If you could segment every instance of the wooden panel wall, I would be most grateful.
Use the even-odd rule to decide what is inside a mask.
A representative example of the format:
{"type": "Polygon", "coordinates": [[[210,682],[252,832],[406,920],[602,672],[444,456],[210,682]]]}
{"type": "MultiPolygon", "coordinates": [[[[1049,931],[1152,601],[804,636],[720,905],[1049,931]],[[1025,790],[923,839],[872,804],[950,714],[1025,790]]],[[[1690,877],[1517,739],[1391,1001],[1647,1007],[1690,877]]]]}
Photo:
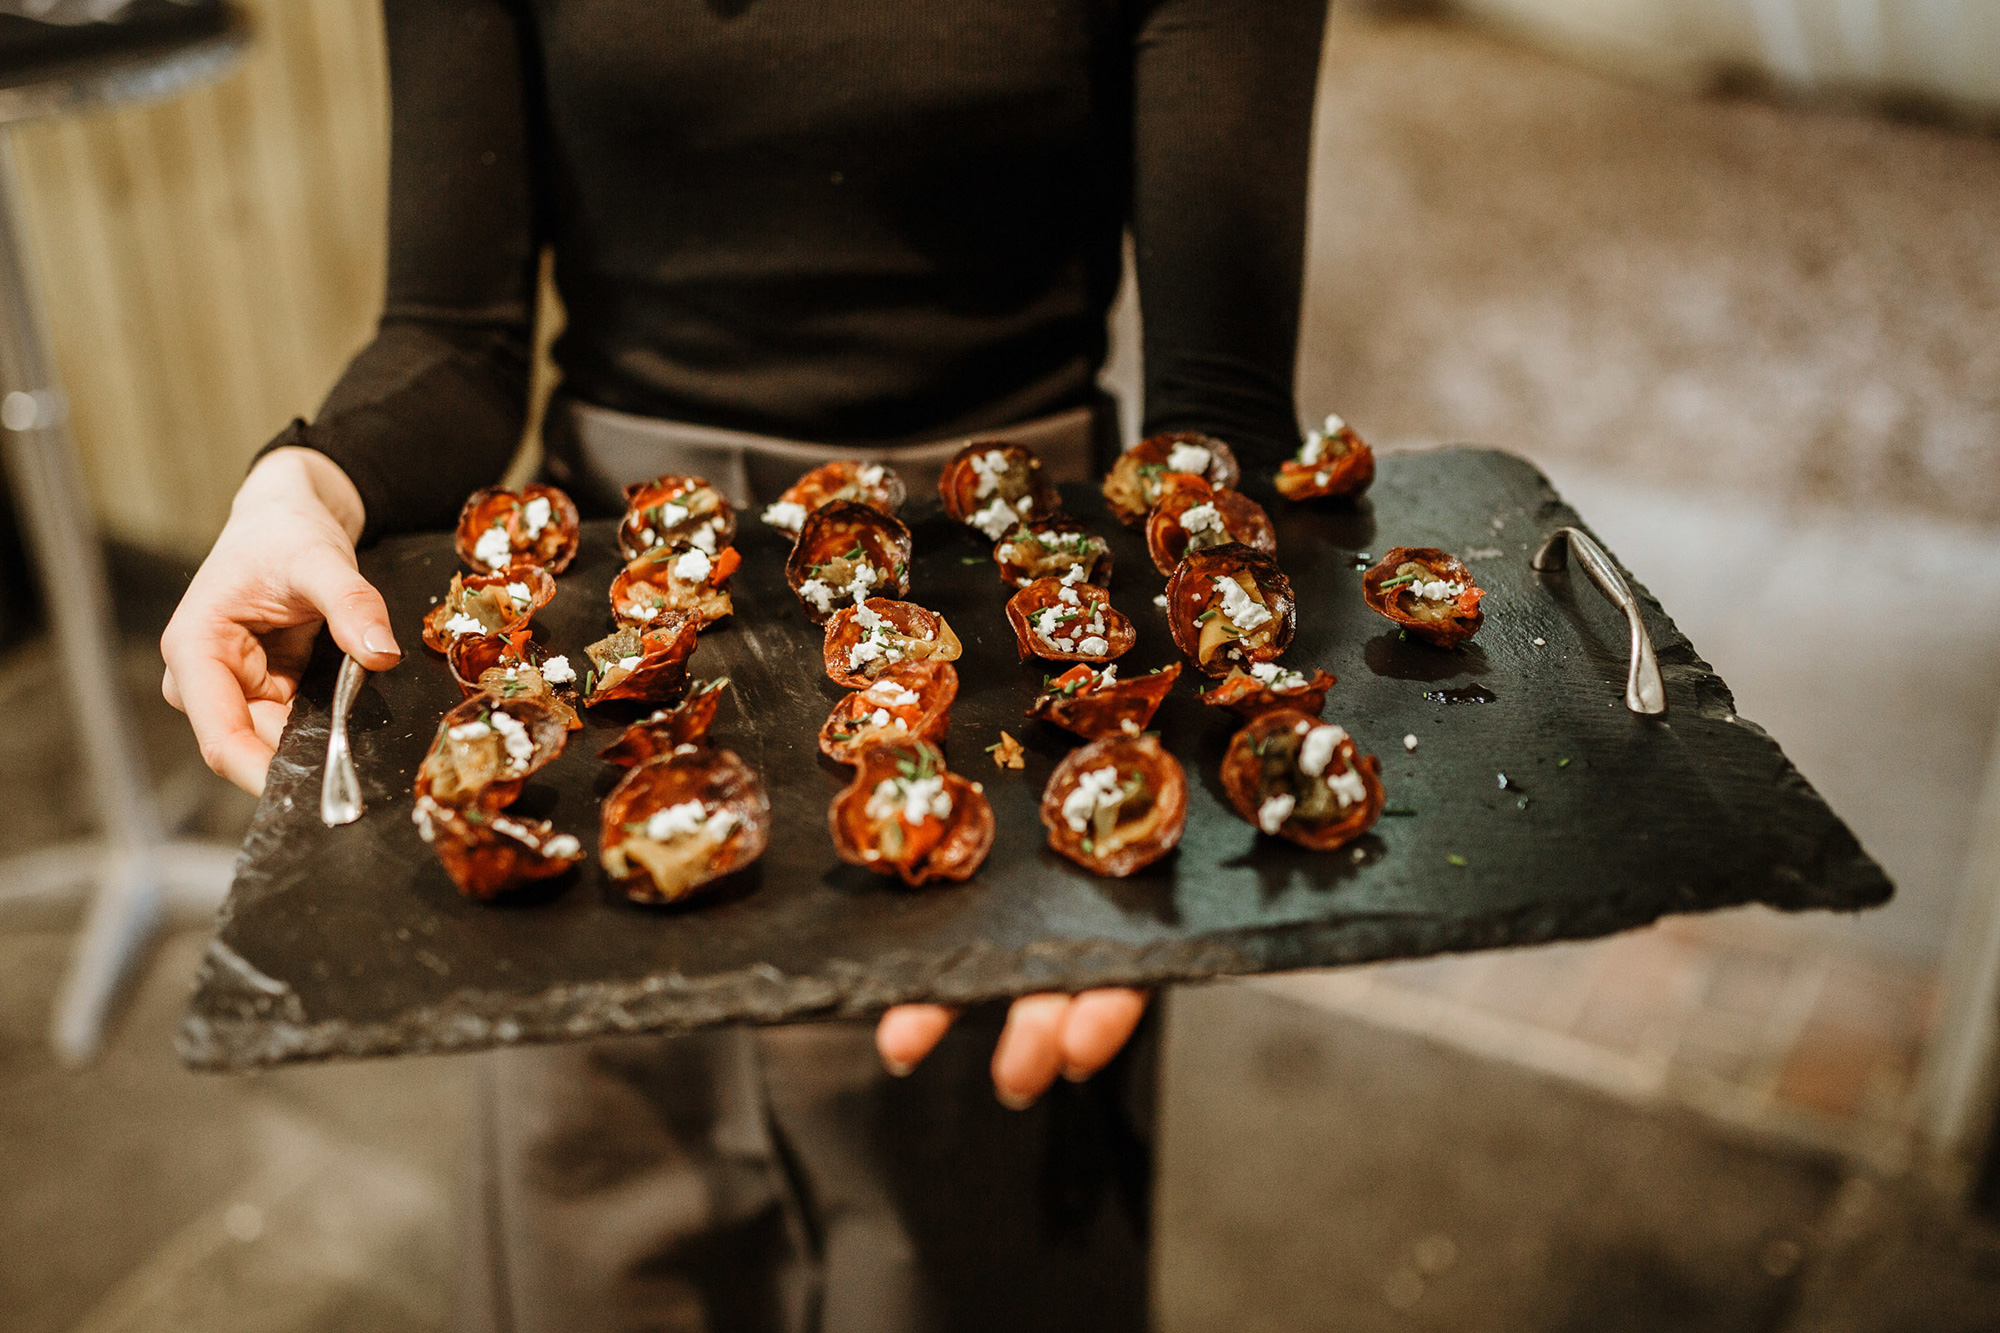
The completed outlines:
{"type": "Polygon", "coordinates": [[[246,62],[227,79],[166,102],[25,126],[14,133],[27,222],[77,437],[101,521],[114,537],[184,556],[199,555],[218,530],[249,456],[294,415],[310,415],[345,362],[370,334],[382,291],[387,108],[378,0],[246,0],[257,31],[246,62]]]}

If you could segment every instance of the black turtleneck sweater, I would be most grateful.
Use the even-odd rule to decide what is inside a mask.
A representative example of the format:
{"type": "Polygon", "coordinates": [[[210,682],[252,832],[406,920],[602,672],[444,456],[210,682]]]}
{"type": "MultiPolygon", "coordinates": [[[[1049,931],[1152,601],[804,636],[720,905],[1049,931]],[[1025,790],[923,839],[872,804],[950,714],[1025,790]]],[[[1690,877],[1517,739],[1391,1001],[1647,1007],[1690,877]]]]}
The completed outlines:
{"type": "Polygon", "coordinates": [[[1091,400],[1128,225],[1134,238],[1144,330],[1145,430],[1208,430],[1264,461],[1298,445],[1292,392],[1312,100],[1324,14],[1322,0],[385,0],[393,111],[388,294],[378,335],[353,361],[301,438],[347,470],[367,503],[370,534],[450,525],[465,494],[504,471],[524,421],[539,252],[549,245],[568,320],[554,356],[570,393],[623,411],[830,443],[890,443],[1000,427],[1091,400]]]}

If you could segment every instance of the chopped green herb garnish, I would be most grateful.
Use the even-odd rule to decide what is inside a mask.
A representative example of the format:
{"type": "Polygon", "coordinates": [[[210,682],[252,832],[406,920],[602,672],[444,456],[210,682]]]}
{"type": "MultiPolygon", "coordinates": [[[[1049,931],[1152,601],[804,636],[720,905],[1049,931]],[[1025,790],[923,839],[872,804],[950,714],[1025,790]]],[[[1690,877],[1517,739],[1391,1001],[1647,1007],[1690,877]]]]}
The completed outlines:
{"type": "Polygon", "coordinates": [[[1465,867],[1469,864],[1464,856],[1454,853],[1447,856],[1448,863],[1456,867],[1465,867]]]}
{"type": "Polygon", "coordinates": [[[1558,760],[1558,767],[1561,768],[1567,767],[1571,761],[1569,758],[1565,757],[1558,760]]]}
{"type": "Polygon", "coordinates": [[[1398,576],[1384,581],[1378,585],[1379,589],[1384,591],[1403,586],[1418,581],[1422,576],[1420,572],[1398,576]]]}
{"type": "Polygon", "coordinates": [[[960,559],[961,565],[976,565],[986,563],[989,558],[984,556],[965,556],[960,559]]]}

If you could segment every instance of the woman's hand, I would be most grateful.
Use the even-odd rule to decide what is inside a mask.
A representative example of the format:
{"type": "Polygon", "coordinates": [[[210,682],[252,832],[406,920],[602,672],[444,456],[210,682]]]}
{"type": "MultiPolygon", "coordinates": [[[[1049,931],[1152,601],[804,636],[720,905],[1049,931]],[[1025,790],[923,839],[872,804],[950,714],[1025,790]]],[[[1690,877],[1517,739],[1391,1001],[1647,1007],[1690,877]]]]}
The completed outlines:
{"type": "MultiPolygon", "coordinates": [[[[1130,1038],[1148,1002],[1148,993],[1129,989],[1099,989],[1071,995],[1053,993],[1024,996],[1014,1000],[991,1062],[995,1090],[1001,1102],[1016,1111],[1032,1105],[1053,1083],[1058,1074],[1077,1083],[1102,1070],[1130,1038]]],[[[939,1043],[958,1012],[941,1005],[913,1004],[888,1009],[877,1026],[876,1045],[886,1067],[894,1075],[906,1075],[939,1043]]]]}
{"type": "Polygon", "coordinates": [[[324,455],[305,448],[283,448],[261,459],[237,492],[228,521],[177,608],[160,642],[166,670],[161,689],[168,702],[188,716],[208,766],[251,794],[260,792],[318,628],[327,623],[337,645],[371,671],[387,670],[401,660],[382,597],[358,573],[353,546],[365,519],[360,496],[344,472],[324,455]]]}

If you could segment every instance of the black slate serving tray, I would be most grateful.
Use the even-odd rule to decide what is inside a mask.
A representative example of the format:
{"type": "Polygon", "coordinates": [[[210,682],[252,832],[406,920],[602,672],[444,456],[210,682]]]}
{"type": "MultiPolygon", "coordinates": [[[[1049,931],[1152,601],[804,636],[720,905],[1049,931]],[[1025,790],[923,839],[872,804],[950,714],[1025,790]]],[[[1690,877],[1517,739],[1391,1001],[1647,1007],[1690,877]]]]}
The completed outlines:
{"type": "MultiPolygon", "coordinates": [[[[1041,787],[1074,738],[1020,716],[1050,664],[1018,663],[988,545],[925,502],[912,505],[914,597],[944,612],[966,645],[948,749],[954,766],[984,782],[1000,833],[975,881],[911,891],[836,859],[824,813],[848,773],[817,755],[815,733],[841,691],[822,674],[820,640],[782,582],[783,539],[745,514],[734,618],[704,635],[694,670],[734,680],[714,735],[764,774],[774,806],[774,838],[761,862],[682,908],[638,908],[608,889],[592,860],[549,893],[498,906],[459,898],[411,824],[409,784],[442,712],[460,697],[440,658],[419,647],[419,620],[458,565],[445,534],[390,540],[361,556],[411,655],[364,687],[349,727],[369,809],[356,825],[327,830],[316,815],[336,654],[322,638],[248,836],[178,1044],[195,1067],[236,1068],[300,1059],[444,1051],[716,1024],[860,1015],[911,999],[967,1002],[1042,989],[1169,982],[1601,935],[1679,913],[1760,901],[1784,909],[1869,907],[1889,897],[1891,884],[1767,734],[1735,713],[1729,690],[1641,588],[1670,703],[1663,719],[1636,717],[1623,706],[1625,622],[1579,574],[1536,574],[1528,560],[1546,532],[1581,521],[1528,462],[1497,451],[1461,449],[1384,457],[1374,490],[1356,506],[1300,507],[1268,499],[1300,609],[1289,665],[1336,673],[1326,712],[1381,758],[1391,814],[1353,848],[1317,855],[1258,833],[1228,810],[1215,775],[1233,720],[1197,702],[1191,670],[1154,723],[1191,777],[1187,834],[1175,855],[1124,882],[1092,878],[1047,850],[1036,812],[1041,787]],[[1361,602],[1359,557],[1395,545],[1439,545],[1466,557],[1487,592],[1485,630],[1453,653],[1406,639],[1361,602]],[[983,751],[1005,726],[1028,746],[1025,771],[997,771],[983,751]]],[[[598,805],[618,774],[595,757],[637,709],[603,710],[529,786],[520,807],[594,843],[598,805]]],[[[1080,488],[1066,499],[1115,549],[1114,601],[1140,628],[1128,673],[1176,660],[1143,544],[1080,488]]],[[[574,656],[609,627],[605,591],[618,564],[608,523],[594,523],[536,630],[545,644],[574,656]]]]}

